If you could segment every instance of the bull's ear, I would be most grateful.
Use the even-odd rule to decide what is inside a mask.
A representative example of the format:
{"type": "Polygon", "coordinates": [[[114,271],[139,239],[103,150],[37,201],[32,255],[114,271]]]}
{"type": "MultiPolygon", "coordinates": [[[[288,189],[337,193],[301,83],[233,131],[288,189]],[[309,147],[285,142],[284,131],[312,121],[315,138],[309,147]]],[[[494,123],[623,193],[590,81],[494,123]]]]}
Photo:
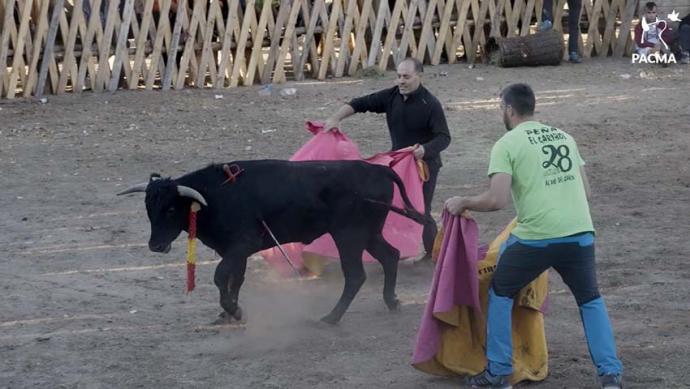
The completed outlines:
{"type": "Polygon", "coordinates": [[[161,179],[161,175],[158,173],[152,173],[150,176],[150,180],[148,181],[154,181],[160,179],[161,179]]]}

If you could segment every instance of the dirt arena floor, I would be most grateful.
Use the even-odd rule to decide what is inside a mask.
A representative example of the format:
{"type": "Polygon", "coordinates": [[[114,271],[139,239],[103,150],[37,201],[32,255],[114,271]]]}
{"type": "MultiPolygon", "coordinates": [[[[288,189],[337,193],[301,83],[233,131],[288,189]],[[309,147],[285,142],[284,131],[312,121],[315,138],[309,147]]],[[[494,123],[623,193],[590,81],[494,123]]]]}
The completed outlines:
{"type": "MultiPolygon", "coordinates": [[[[14,388],[457,388],[461,379],[430,377],[410,367],[412,347],[433,271],[429,264],[401,263],[397,293],[404,303],[401,314],[388,314],[380,296],[383,278],[379,265],[367,266],[368,280],[339,326],[315,326],[314,321],[329,311],[341,292],[342,280],[337,264],[321,279],[303,282],[279,281],[260,260],[252,260],[240,299],[248,320],[245,327],[217,329],[208,326],[221,310],[212,277],[216,256],[207,248],[199,248],[198,288],[190,295],[184,294],[186,238],[184,233],[167,256],[148,252],[149,227],[142,196],[114,196],[125,187],[146,180],[151,171],[173,176],[216,162],[246,159],[287,158],[310,138],[302,123],[308,119],[324,119],[347,99],[393,84],[393,72],[384,77],[295,83],[296,96],[260,96],[256,87],[218,91],[203,90],[50,96],[47,105],[25,100],[0,102],[0,230],[0,388],[14,388]]],[[[545,68],[509,69],[461,64],[426,68],[424,83],[444,105],[454,141],[446,152],[433,207],[438,214],[445,199],[455,194],[471,195],[485,188],[489,149],[504,132],[495,97],[502,86],[515,81],[529,82],[537,93],[537,118],[574,134],[587,164],[593,191],[592,210],[597,232],[599,282],[611,314],[628,388],[690,388],[690,242],[690,66],[632,66],[627,59],[605,59],[545,68]]],[[[593,388],[595,381],[576,304],[555,272],[550,281],[551,302],[546,321],[551,373],[545,382],[525,386],[544,388],[593,388]]],[[[344,129],[358,142],[365,156],[390,148],[384,117],[365,113],[345,121],[344,129]]],[[[477,215],[483,241],[488,241],[513,217],[513,209],[477,215]]]]}

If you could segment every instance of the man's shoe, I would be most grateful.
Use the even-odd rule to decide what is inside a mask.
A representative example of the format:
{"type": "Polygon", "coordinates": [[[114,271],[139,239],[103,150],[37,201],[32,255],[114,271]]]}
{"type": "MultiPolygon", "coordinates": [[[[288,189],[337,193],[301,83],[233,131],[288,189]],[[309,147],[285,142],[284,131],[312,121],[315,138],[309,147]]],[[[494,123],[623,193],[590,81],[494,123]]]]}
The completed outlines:
{"type": "Polygon", "coordinates": [[[680,64],[690,64],[690,52],[686,51],[682,51],[681,54],[680,64]]]}
{"type": "Polygon", "coordinates": [[[550,30],[553,28],[553,24],[551,20],[545,19],[538,25],[537,30],[540,32],[542,32],[550,30]]]}
{"type": "Polygon", "coordinates": [[[569,57],[569,62],[574,63],[580,63],[583,61],[577,52],[570,52],[569,57]]]}
{"type": "Polygon", "coordinates": [[[622,389],[622,378],[620,374],[608,374],[599,377],[599,381],[602,389],[622,389]]]}
{"type": "Polygon", "coordinates": [[[509,376],[503,376],[499,375],[495,376],[491,374],[488,370],[484,370],[483,372],[477,375],[466,378],[466,384],[473,388],[479,388],[502,389],[511,389],[512,387],[509,381],[509,376]]]}

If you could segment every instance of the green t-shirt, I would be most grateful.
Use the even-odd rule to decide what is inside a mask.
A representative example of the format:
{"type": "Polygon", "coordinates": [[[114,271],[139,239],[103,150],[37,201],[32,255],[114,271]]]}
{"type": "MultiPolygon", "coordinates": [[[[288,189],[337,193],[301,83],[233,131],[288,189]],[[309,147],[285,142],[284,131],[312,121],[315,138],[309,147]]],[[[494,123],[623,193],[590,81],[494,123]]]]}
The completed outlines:
{"type": "Polygon", "coordinates": [[[575,140],[568,134],[558,129],[533,121],[522,123],[507,133],[497,141],[492,150],[488,174],[505,173],[512,175],[511,192],[517,213],[518,223],[512,233],[520,239],[546,239],[562,237],[584,232],[594,231],[580,169],[584,162],[579,153],[575,140]]]}

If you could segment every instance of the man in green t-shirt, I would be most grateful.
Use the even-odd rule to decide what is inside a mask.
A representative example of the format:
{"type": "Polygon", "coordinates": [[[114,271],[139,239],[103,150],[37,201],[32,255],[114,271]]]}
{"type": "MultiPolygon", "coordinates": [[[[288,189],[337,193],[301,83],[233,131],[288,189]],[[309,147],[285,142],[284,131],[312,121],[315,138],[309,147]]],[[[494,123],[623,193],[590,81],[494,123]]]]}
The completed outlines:
{"type": "Polygon", "coordinates": [[[591,356],[596,367],[601,387],[606,389],[621,388],[622,365],[616,354],[615,342],[606,307],[598,290],[595,267],[594,232],[588,204],[589,188],[584,165],[575,141],[568,133],[533,120],[535,98],[532,89],[527,84],[511,84],[501,92],[501,107],[504,122],[508,132],[497,141],[492,150],[489,168],[490,186],[486,192],[472,197],[454,197],[446,200],[445,208],[453,214],[459,215],[466,211],[495,211],[508,205],[511,193],[517,214],[517,225],[502,248],[490,287],[487,326],[487,355],[488,365],[485,371],[467,379],[471,387],[511,388],[509,380],[512,370],[511,314],[514,296],[525,286],[551,267],[559,273],[574,295],[579,308],[591,356]]]}

